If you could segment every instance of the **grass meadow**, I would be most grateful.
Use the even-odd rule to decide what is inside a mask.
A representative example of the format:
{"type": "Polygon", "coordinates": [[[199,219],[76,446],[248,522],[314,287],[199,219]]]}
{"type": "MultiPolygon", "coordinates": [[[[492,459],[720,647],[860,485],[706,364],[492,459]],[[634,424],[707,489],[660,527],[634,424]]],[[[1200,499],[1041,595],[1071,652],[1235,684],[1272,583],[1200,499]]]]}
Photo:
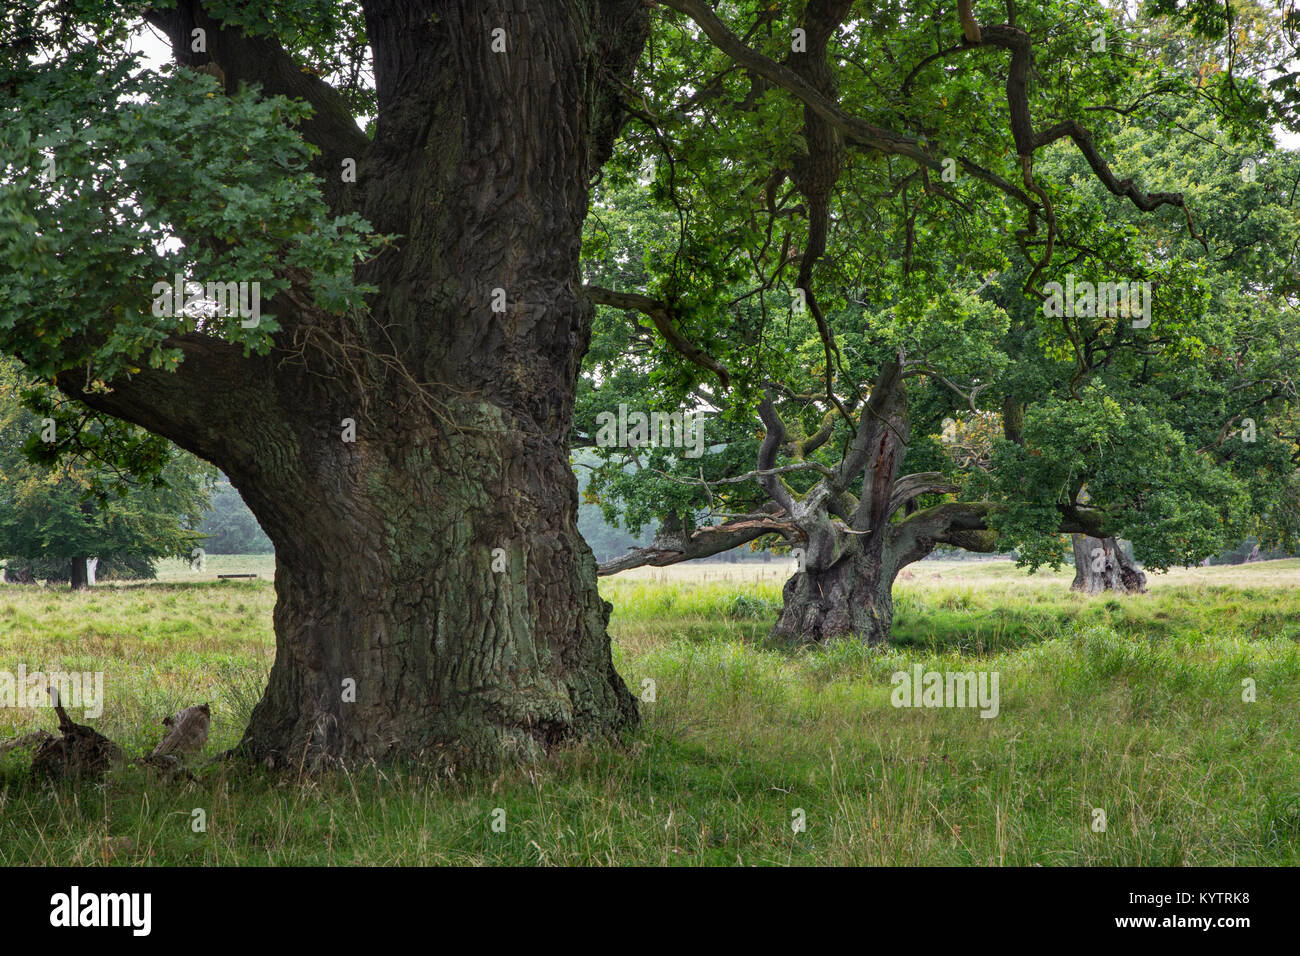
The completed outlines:
{"type": "MultiPolygon", "coordinates": [[[[795,651],[766,644],[788,568],[777,564],[683,566],[604,579],[618,668],[636,694],[653,682],[655,701],[642,704],[643,727],[623,748],[607,744],[576,745],[533,767],[470,779],[438,776],[421,767],[355,767],[312,777],[275,774],[218,758],[237,741],[274,658],[272,558],[211,556],[201,573],[179,563],[162,568],[159,581],[85,592],[0,584],[0,669],[103,671],[107,693],[103,716],[91,723],[137,756],[157,743],[162,716],[206,700],[213,709],[212,735],[192,782],[169,783],[134,765],[115,770],[104,782],[56,788],[30,781],[27,751],[0,754],[0,865],[658,864],[1300,865],[1300,559],[1151,575],[1151,592],[1141,596],[1088,598],[1068,592],[1069,573],[1027,575],[1006,561],[919,563],[898,586],[894,640],[881,649],[849,641],[795,651]],[[893,707],[890,676],[918,664],[928,670],[995,671],[1000,675],[1000,714],[984,720],[975,709],[893,707]],[[257,573],[257,579],[218,581],[219,573],[257,573]],[[1255,701],[1242,700],[1245,680],[1254,681],[1255,701]],[[206,817],[206,831],[195,832],[196,809],[206,817]]],[[[52,710],[0,709],[0,739],[55,725],[52,710]]]]}

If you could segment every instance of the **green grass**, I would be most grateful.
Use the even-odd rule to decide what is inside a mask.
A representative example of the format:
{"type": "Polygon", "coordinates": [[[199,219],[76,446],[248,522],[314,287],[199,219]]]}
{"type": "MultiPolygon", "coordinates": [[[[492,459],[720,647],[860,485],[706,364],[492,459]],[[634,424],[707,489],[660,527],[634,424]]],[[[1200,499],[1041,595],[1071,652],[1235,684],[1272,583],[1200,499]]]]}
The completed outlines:
{"type": "MultiPolygon", "coordinates": [[[[211,702],[214,730],[196,784],[165,785],[134,767],[115,771],[104,784],[57,790],[29,782],[26,753],[0,754],[0,864],[930,864],[1297,865],[1300,855],[1300,561],[1178,572],[1138,597],[1088,599],[1068,593],[1068,577],[1027,578],[1008,564],[923,563],[898,589],[896,640],[877,650],[847,640],[801,652],[772,647],[763,640],[780,604],[779,581],[604,580],[618,667],[636,693],[652,679],[657,700],[642,705],[645,723],[626,750],[601,744],[570,748],[535,768],[454,780],[419,767],[362,767],[311,778],[277,775],[215,759],[237,739],[273,658],[269,564],[253,582],[172,581],[78,593],[0,586],[0,668],[104,670],[108,704],[95,725],[136,753],[157,742],[159,717],[191,703],[211,702]],[[1001,715],[986,720],[970,709],[895,709],[889,676],[916,663],[933,670],[988,670],[1000,673],[1001,715]],[[1256,681],[1257,702],[1242,702],[1244,678],[1256,681]],[[1093,832],[1094,807],[1106,811],[1107,831],[1093,832]],[[207,813],[207,833],[191,829],[195,809],[207,813]],[[807,831],[792,832],[794,810],[805,812],[807,831]],[[496,809],[505,810],[505,832],[491,828],[496,809]]],[[[2,710],[0,738],[52,724],[50,712],[2,710]]]]}

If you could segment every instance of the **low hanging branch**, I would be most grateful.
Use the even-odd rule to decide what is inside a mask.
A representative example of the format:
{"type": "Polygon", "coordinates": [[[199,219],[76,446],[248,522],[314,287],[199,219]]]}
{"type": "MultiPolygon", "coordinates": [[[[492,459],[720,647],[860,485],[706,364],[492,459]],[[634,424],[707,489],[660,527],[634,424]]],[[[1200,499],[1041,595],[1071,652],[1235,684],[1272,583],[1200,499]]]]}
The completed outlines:
{"type": "MultiPolygon", "coordinates": [[[[992,525],[995,513],[1005,509],[1007,505],[984,501],[944,502],[914,513],[890,528],[900,552],[909,563],[930,553],[937,542],[975,552],[988,553],[995,551],[999,545],[999,535],[992,525]]],[[[1093,509],[1077,506],[1062,506],[1056,532],[1062,534],[1082,534],[1092,537],[1108,538],[1112,529],[1106,527],[1103,514],[1093,509]]],[[[907,476],[922,485],[925,474],[907,476]]],[[[928,491],[940,491],[937,481],[928,491]]]]}
{"type": "Polygon", "coordinates": [[[646,565],[660,567],[718,554],[768,534],[779,534],[788,541],[802,540],[802,533],[795,524],[780,514],[774,515],[760,512],[725,522],[720,525],[701,528],[690,533],[660,534],[650,546],[631,550],[627,554],[598,565],[598,575],[602,576],[646,565]]]}
{"type": "Polygon", "coordinates": [[[672,307],[667,303],[638,293],[620,292],[593,285],[584,285],[583,290],[593,303],[639,312],[647,316],[671,347],[694,364],[715,374],[724,389],[731,387],[729,372],[718,360],[684,336],[675,324],[672,307]]]}

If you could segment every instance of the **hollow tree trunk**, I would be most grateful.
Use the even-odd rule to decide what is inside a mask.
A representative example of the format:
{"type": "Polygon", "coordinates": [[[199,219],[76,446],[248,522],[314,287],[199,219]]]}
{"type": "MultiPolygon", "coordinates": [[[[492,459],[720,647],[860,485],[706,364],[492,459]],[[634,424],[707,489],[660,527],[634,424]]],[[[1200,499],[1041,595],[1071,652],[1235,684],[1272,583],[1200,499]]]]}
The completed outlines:
{"type": "Polygon", "coordinates": [[[1146,575],[1128,557],[1118,541],[1113,537],[1101,539],[1077,533],[1071,536],[1076,572],[1071,589],[1088,594],[1095,594],[1110,591],[1127,594],[1146,592],[1146,575]]]}

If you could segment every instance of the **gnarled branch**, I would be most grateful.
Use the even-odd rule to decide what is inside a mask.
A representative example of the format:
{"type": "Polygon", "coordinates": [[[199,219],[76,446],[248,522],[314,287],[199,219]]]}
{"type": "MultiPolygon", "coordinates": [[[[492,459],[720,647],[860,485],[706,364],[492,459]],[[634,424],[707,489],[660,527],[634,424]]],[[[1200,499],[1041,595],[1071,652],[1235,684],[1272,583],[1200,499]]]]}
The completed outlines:
{"type": "Polygon", "coordinates": [[[803,535],[799,528],[781,514],[767,514],[759,512],[726,522],[720,525],[703,527],[687,534],[659,535],[649,547],[635,549],[624,555],[598,565],[598,574],[603,576],[646,565],[660,567],[714,555],[769,534],[778,534],[787,540],[802,540],[803,535]]]}
{"type": "Polygon", "coordinates": [[[954,493],[960,489],[939,472],[922,472],[899,477],[893,485],[888,506],[888,514],[891,515],[914,498],[924,494],[954,493]]]}
{"type": "Polygon", "coordinates": [[[639,312],[647,316],[671,347],[694,364],[711,372],[717,376],[723,388],[730,388],[730,379],[728,371],[718,360],[685,337],[677,327],[673,308],[667,303],[639,293],[620,292],[593,285],[584,285],[583,290],[593,303],[639,312]]]}

